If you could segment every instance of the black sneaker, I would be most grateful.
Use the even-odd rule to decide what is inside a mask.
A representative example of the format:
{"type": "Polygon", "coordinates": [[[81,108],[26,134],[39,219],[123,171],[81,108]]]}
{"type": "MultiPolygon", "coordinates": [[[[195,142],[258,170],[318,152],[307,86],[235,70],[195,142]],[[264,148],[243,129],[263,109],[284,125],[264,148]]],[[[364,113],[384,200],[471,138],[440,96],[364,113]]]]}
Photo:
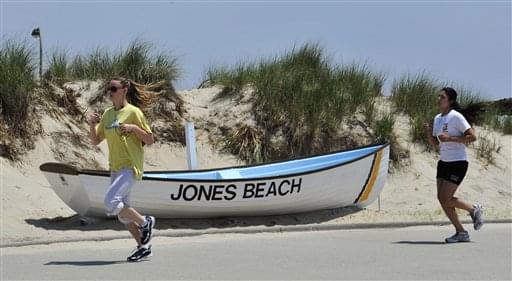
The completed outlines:
{"type": "Polygon", "coordinates": [[[147,216],[145,217],[146,221],[146,225],[145,226],[140,228],[141,232],[141,244],[144,245],[148,244],[151,240],[153,232],[153,229],[156,221],[154,217],[152,216],[147,216]]]}
{"type": "Polygon", "coordinates": [[[448,243],[469,242],[470,242],[470,238],[468,232],[466,231],[458,231],[452,236],[445,239],[445,242],[448,243]]]}
{"type": "Polygon", "coordinates": [[[128,262],[136,262],[140,261],[145,258],[153,256],[152,255],[151,246],[150,244],[147,248],[142,246],[137,246],[137,247],[127,259],[128,262]]]}

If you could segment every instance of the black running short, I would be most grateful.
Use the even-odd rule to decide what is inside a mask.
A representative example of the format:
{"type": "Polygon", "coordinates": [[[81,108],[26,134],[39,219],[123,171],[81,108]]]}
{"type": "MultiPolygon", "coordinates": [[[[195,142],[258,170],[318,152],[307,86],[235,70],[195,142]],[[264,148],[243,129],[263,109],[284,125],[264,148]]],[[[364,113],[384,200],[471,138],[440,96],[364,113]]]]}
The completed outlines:
{"type": "Polygon", "coordinates": [[[466,174],[468,167],[468,161],[457,161],[449,162],[439,161],[437,167],[437,173],[436,178],[439,178],[447,180],[457,185],[460,185],[464,178],[466,174]]]}

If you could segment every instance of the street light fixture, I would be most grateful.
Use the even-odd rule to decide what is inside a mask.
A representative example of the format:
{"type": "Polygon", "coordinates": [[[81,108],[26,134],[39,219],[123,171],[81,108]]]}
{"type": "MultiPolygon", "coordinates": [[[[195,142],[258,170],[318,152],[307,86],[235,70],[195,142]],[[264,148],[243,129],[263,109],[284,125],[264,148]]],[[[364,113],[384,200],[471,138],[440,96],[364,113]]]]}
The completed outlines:
{"type": "Polygon", "coordinates": [[[39,80],[42,80],[42,54],[43,56],[42,47],[42,41],[40,29],[41,28],[37,27],[32,31],[31,35],[35,38],[39,38],[39,47],[40,51],[39,58],[39,80]]]}

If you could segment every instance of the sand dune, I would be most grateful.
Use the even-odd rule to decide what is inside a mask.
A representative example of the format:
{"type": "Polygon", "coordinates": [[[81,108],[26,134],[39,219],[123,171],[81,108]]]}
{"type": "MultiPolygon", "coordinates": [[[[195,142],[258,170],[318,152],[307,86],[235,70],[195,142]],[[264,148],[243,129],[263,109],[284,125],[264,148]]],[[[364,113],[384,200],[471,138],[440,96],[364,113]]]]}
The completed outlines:
{"type": "MultiPolygon", "coordinates": [[[[44,133],[37,140],[35,148],[22,157],[21,162],[12,162],[0,157],[1,171],[1,239],[3,244],[12,241],[27,241],[69,237],[88,237],[93,231],[95,235],[118,233],[124,229],[117,221],[98,222],[93,225],[81,226],[79,219],[54,193],[38,168],[40,164],[51,161],[70,162],[82,167],[107,168],[107,152],[105,142],[96,149],[87,143],[87,133],[85,124],[77,124],[65,116],[58,120],[44,115],[42,120],[44,133]]],[[[388,176],[388,181],[381,195],[381,208],[379,212],[377,202],[365,210],[356,210],[349,208],[283,216],[243,218],[231,218],[204,220],[167,220],[159,223],[158,228],[177,229],[198,229],[253,226],[258,225],[283,225],[321,223],[343,223],[446,220],[436,199],[435,174],[437,154],[425,151],[423,146],[410,143],[408,136],[409,126],[406,116],[397,116],[395,128],[400,144],[410,151],[410,157],[400,170],[396,170],[388,176]]],[[[199,168],[221,167],[244,164],[236,156],[220,151],[216,141],[220,126],[233,126],[238,122],[254,124],[248,98],[237,102],[228,100],[216,101],[212,98],[221,90],[216,87],[179,92],[186,110],[183,122],[194,122],[196,126],[198,161],[199,168]]],[[[512,178],[511,171],[512,137],[477,127],[477,133],[494,139],[500,148],[494,165],[476,158],[476,144],[469,145],[470,169],[458,192],[458,196],[470,202],[480,202],[484,205],[486,218],[511,218],[512,178]]],[[[187,169],[185,148],[177,143],[157,143],[146,147],[145,170],[187,169]]],[[[86,84],[82,82],[71,85],[73,91],[80,92],[79,105],[85,107],[99,86],[97,82],[86,84]]],[[[390,107],[384,97],[380,107],[390,107]]]]}

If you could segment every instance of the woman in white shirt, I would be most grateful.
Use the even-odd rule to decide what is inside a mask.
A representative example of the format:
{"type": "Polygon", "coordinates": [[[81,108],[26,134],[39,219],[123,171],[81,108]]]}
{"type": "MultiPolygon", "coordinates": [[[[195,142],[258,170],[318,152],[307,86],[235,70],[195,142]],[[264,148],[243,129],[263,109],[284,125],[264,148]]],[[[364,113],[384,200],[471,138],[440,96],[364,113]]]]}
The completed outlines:
{"type": "Polygon", "coordinates": [[[482,208],[480,204],[471,205],[454,196],[455,192],[462,181],[468,169],[468,163],[465,145],[475,141],[476,137],[475,133],[464,116],[460,113],[461,109],[457,101],[457,92],[452,88],[446,87],[441,90],[438,99],[438,105],[441,112],[435,117],[433,127],[427,123],[425,125],[426,133],[429,143],[435,147],[439,147],[440,155],[440,159],[437,166],[437,197],[445,213],[456,229],[456,233],[452,236],[445,239],[446,243],[465,242],[470,241],[469,234],[463,227],[459,219],[455,208],[462,209],[468,211],[473,221],[474,230],[480,229],[483,223],[482,214],[482,208]]]}

